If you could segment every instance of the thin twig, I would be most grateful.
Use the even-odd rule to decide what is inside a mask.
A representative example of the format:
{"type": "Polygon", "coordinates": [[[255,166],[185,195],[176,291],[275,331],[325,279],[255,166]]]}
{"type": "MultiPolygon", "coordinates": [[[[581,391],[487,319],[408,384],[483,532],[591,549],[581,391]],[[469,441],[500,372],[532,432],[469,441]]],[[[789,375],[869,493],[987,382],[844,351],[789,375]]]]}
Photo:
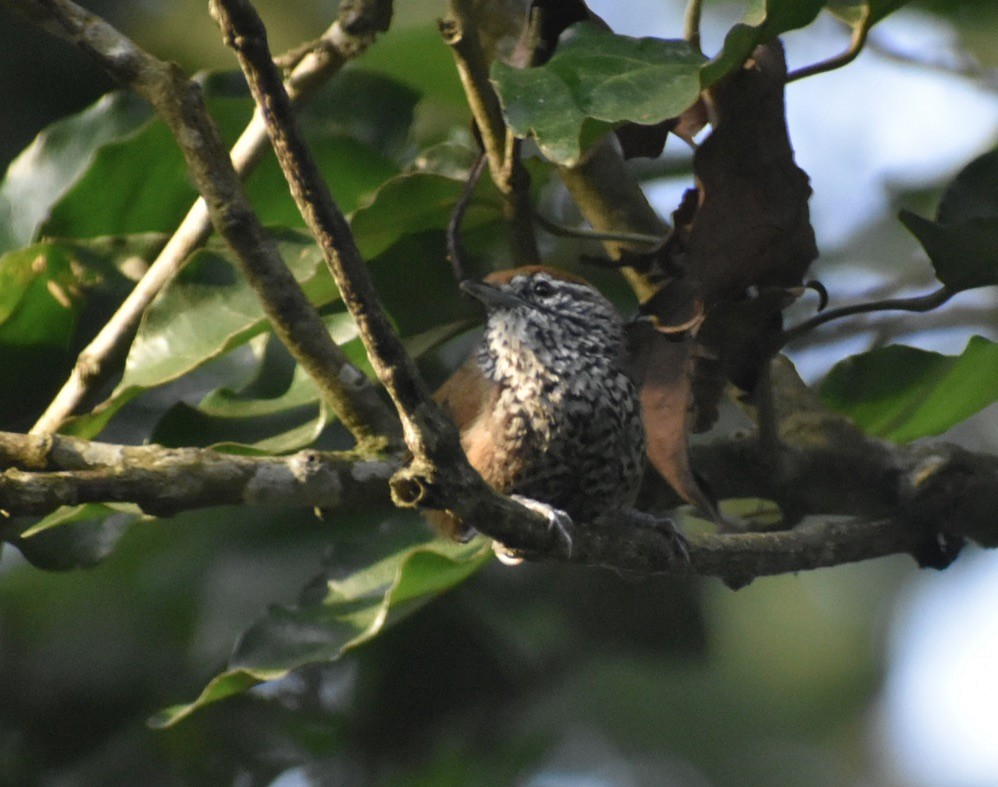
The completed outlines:
{"type": "Polygon", "coordinates": [[[931,293],[921,296],[907,298],[887,299],[853,305],[829,310],[783,332],[778,347],[783,347],[797,338],[823,324],[841,318],[858,314],[881,311],[896,311],[925,312],[930,311],[944,304],[954,296],[956,292],[944,286],[931,293]]]}
{"type": "Polygon", "coordinates": [[[284,263],[272,238],[267,234],[254,213],[215,124],[208,113],[199,87],[185,76],[177,66],[155,59],[103,20],[67,0],[16,0],[16,7],[44,29],[75,44],[114,77],[129,85],[149,102],[171,130],[184,155],[190,173],[207,206],[213,224],[235,252],[240,268],[257,294],[279,338],[316,383],[322,396],[364,449],[376,450],[384,445],[393,428],[393,420],[374,390],[333,342],[323,322],[284,263]]]}
{"type": "Polygon", "coordinates": [[[790,72],[785,79],[787,84],[800,79],[835,70],[851,63],[861,52],[866,42],[868,33],[873,23],[872,11],[869,4],[864,4],[860,20],[852,29],[852,34],[849,47],[839,54],[830,58],[790,72]]]}
{"type": "MultiPolygon", "coordinates": [[[[80,354],[68,379],[33,427],[31,432],[42,433],[55,432],[80,405],[86,397],[119,367],[115,361],[123,355],[134,334],[142,315],[158,292],[171,280],[195,250],[204,244],[211,232],[211,221],[203,199],[198,198],[170,239],[119,308],[80,354]]],[[[315,42],[310,43],[296,60],[294,69],[286,81],[286,89],[296,103],[301,104],[309,100],[319,87],[336,73],[348,59],[361,53],[373,42],[375,30],[347,33],[339,19],[315,42]]],[[[267,150],[267,138],[260,112],[255,113],[231,150],[232,163],[239,176],[244,178],[253,171],[267,150]]],[[[383,5],[391,0],[376,0],[383,5]]]]}
{"type": "Polygon", "coordinates": [[[702,0],[688,0],[684,18],[684,38],[696,52],[701,52],[701,32],[700,34],[702,11],[702,0]]]}
{"type": "Polygon", "coordinates": [[[477,185],[487,163],[485,152],[480,152],[469,170],[466,182],[451,214],[446,232],[448,258],[451,264],[455,279],[459,283],[465,280],[465,257],[463,245],[461,239],[461,226],[477,185]]]}
{"type": "Polygon", "coordinates": [[[651,248],[645,249],[646,253],[657,250],[662,246],[664,239],[657,236],[633,232],[598,231],[590,229],[568,227],[549,220],[539,212],[534,211],[534,220],[547,232],[555,236],[606,242],[615,242],[631,244],[644,244],[651,248]]]}

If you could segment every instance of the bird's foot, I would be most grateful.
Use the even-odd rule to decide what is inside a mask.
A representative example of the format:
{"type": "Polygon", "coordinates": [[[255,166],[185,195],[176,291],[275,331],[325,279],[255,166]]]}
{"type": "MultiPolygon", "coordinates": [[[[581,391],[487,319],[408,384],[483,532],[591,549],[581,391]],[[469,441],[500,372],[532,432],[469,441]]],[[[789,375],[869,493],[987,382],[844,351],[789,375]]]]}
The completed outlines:
{"type": "MultiPolygon", "coordinates": [[[[509,497],[530,510],[540,514],[547,519],[549,531],[554,531],[565,546],[567,555],[571,555],[573,543],[571,532],[573,525],[571,518],[566,512],[544,503],[525,496],[513,494],[509,497]]],[[[523,557],[518,551],[509,548],[499,542],[493,542],[493,550],[501,562],[507,565],[520,565],[523,561],[523,557]]]]}
{"type": "Polygon", "coordinates": [[[669,539],[673,552],[686,564],[690,564],[689,543],[685,536],[680,532],[671,518],[658,516],[631,508],[624,508],[619,512],[625,523],[653,529],[669,539]]]}

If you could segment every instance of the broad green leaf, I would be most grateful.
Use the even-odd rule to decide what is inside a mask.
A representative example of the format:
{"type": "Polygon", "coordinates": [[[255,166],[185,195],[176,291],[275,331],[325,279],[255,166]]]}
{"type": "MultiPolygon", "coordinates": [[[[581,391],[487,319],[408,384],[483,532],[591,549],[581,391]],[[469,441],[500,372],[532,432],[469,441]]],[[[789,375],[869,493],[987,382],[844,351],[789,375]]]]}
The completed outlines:
{"type": "MultiPolygon", "coordinates": [[[[378,190],[370,204],[356,211],[351,219],[351,225],[361,254],[368,260],[377,257],[403,237],[431,230],[444,230],[463,188],[463,181],[429,173],[403,174],[391,179],[378,190]]],[[[464,229],[469,230],[499,218],[495,207],[484,206],[477,200],[470,206],[465,218],[464,229]]]]}
{"type": "Polygon", "coordinates": [[[397,161],[408,151],[410,130],[421,89],[416,90],[391,77],[356,67],[347,67],[325,85],[301,114],[301,123],[307,135],[311,137],[336,133],[353,138],[380,155],[397,161]]]}
{"type": "Polygon", "coordinates": [[[944,223],[956,223],[977,218],[989,218],[998,216],[998,147],[979,156],[962,169],[944,191],[938,207],[937,220],[944,223]]]}
{"type": "Polygon", "coordinates": [[[906,210],[901,213],[901,221],[916,236],[930,258],[938,279],[954,291],[998,284],[998,148],[977,158],[961,171],[945,191],[939,205],[936,221],[931,221],[906,210]]]}
{"type": "MultiPolygon", "coordinates": [[[[162,293],[146,313],[128,357],[120,389],[134,386],[147,388],[173,380],[242,343],[266,328],[266,319],[257,296],[230,260],[231,252],[220,244],[212,244],[207,248],[197,253],[177,278],[162,293]]],[[[316,304],[327,303],[338,295],[321,258],[320,252],[308,236],[288,231],[279,235],[279,247],[286,264],[316,304]]]]}
{"type": "Polygon", "coordinates": [[[88,293],[95,289],[124,292],[129,283],[119,270],[131,258],[148,256],[163,243],[162,236],[149,234],[134,236],[71,241],[48,241],[32,245],[0,256],[0,345],[13,346],[46,345],[64,347],[68,345],[78,310],[88,293]]]}
{"type": "MultiPolygon", "coordinates": [[[[195,407],[180,403],[171,408],[158,423],[150,438],[152,442],[170,446],[209,446],[228,453],[251,454],[289,453],[313,444],[334,419],[328,409],[321,405],[317,386],[272,335],[255,378],[242,389],[220,388],[210,393],[195,407]],[[279,391],[271,386],[277,380],[279,391]]],[[[352,319],[344,312],[326,318],[332,337],[355,365],[370,376],[374,375],[352,319]]],[[[467,321],[458,321],[439,326],[405,340],[405,346],[411,357],[418,358],[467,327],[467,321]]]]}
{"type": "Polygon", "coordinates": [[[821,396],[834,409],[851,417],[868,433],[900,442],[941,433],[998,400],[998,345],[980,337],[973,337],[961,355],[949,356],[901,345],[893,345],[848,358],[836,365],[820,387],[821,396]]]}
{"type": "Polygon", "coordinates": [[[275,454],[292,452],[314,443],[327,423],[325,410],[316,403],[311,406],[301,406],[248,417],[225,417],[204,413],[199,408],[180,402],[168,410],[158,423],[150,438],[152,442],[170,447],[196,446],[211,447],[230,453],[249,454],[275,454]]]}
{"type": "Polygon", "coordinates": [[[803,27],[811,23],[825,4],[824,0],[750,0],[746,3],[747,9],[742,21],[736,24],[728,31],[722,49],[701,71],[701,85],[706,88],[734,69],[740,68],[757,46],[772,40],[784,32],[803,27]]]}
{"type": "MultiPolygon", "coordinates": [[[[75,419],[66,425],[65,432],[85,437],[95,436],[119,408],[141,391],[172,381],[233,349],[266,330],[268,323],[256,295],[230,260],[231,252],[221,242],[211,241],[208,247],[192,255],[191,261],[161,293],[145,314],[126,361],[124,376],[110,398],[91,414],[75,419]]],[[[290,230],[277,234],[278,246],[286,263],[314,304],[326,304],[339,296],[321,258],[320,252],[308,236],[290,230]]]]}
{"type": "MultiPolygon", "coordinates": [[[[400,171],[398,165],[350,136],[331,134],[328,130],[323,133],[310,135],[309,140],[317,164],[338,206],[346,213],[352,212],[364,198],[400,171]]],[[[261,220],[266,224],[288,227],[304,227],[304,222],[290,193],[275,157],[269,154],[248,179],[246,185],[248,197],[261,220]]]]}
{"type": "MultiPolygon", "coordinates": [[[[313,443],[330,421],[330,412],[320,404],[318,389],[310,377],[294,363],[289,353],[272,336],[257,374],[240,392],[224,387],[211,392],[195,407],[182,402],[171,407],[157,424],[150,440],[168,446],[209,446],[232,453],[252,454],[293,452],[313,443]],[[284,378],[286,387],[278,392],[269,388],[273,381],[284,378]]],[[[325,322],[334,341],[342,347],[352,344],[360,345],[355,323],[348,313],[338,312],[326,318],[325,322]]]]}
{"type": "Polygon", "coordinates": [[[705,58],[683,41],[621,36],[600,29],[589,23],[580,22],[566,30],[553,57],[546,64],[535,68],[517,69],[497,61],[492,67],[492,78],[503,105],[504,114],[511,128],[520,138],[533,134],[545,156],[560,164],[570,166],[577,162],[583,151],[583,136],[592,141],[614,124],[627,121],[643,124],[653,124],[678,115],[695,102],[700,90],[700,70],[705,58]]]}
{"type": "Polygon", "coordinates": [[[98,150],[108,142],[130,134],[150,118],[151,109],[132,92],[117,91],[105,95],[94,104],[76,115],[60,120],[47,127],[10,165],[0,187],[0,253],[24,246],[36,238],[38,228],[47,217],[51,208],[89,168],[98,150]]]}
{"type": "Polygon", "coordinates": [[[236,648],[228,669],[210,682],[198,698],[188,704],[167,708],[149,722],[156,727],[171,726],[204,706],[246,690],[262,682],[281,678],[292,670],[309,664],[331,661],[367,641],[438,594],[464,580],[491,559],[491,551],[481,538],[465,545],[429,539],[424,526],[414,517],[398,517],[359,537],[339,545],[328,571],[308,587],[297,607],[274,607],[244,633],[236,648]]]}
{"type": "MultiPolygon", "coordinates": [[[[113,93],[80,114],[53,125],[13,163],[0,189],[0,252],[26,244],[39,234],[64,237],[86,237],[156,231],[165,233],[175,228],[197,195],[189,179],[182,154],[165,125],[152,115],[142,102],[127,94],[113,93]]],[[[414,91],[390,79],[356,69],[346,69],[323,88],[301,115],[303,128],[335,198],[346,212],[354,210],[362,197],[399,171],[392,158],[400,158],[408,136],[417,97],[414,91]]],[[[225,141],[231,145],[250,118],[253,106],[240,74],[220,73],[199,76],[208,107],[225,141]]],[[[246,187],[264,223],[302,225],[273,155],[269,153],[246,187]]]]}
{"type": "Polygon", "coordinates": [[[78,506],[62,508],[43,518],[18,536],[8,540],[36,567],[48,570],[67,570],[94,565],[108,555],[129,525],[142,516],[137,507],[128,505],[87,504],[78,506]]]}

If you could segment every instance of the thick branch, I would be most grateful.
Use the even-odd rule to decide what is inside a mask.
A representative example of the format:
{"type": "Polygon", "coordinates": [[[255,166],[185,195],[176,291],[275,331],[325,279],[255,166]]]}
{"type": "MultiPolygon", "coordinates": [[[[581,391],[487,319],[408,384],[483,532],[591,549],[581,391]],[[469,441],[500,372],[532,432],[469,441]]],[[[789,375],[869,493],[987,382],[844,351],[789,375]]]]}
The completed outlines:
{"type": "Polygon", "coordinates": [[[47,514],[62,506],[99,502],[135,503],[151,515],[166,516],[190,509],[223,505],[278,505],[344,509],[388,502],[387,480],[400,464],[397,460],[362,461],[354,454],[306,451],[285,457],[249,457],[221,454],[209,449],[169,449],[158,446],[124,446],[96,443],[59,435],[21,435],[0,432],[0,467],[6,468],[0,477],[0,509],[13,516],[47,514]]]}
{"type": "MultiPolygon", "coordinates": [[[[690,564],[677,560],[670,539],[655,529],[624,529],[614,521],[578,527],[571,561],[643,573],[672,572],[719,576],[738,584],[759,576],[813,569],[900,553],[923,555],[938,542],[939,535],[971,538],[985,546],[998,546],[998,458],[977,455],[946,445],[900,447],[857,436],[845,419],[804,412],[784,420],[783,437],[788,446],[779,466],[766,468],[759,460],[758,442],[748,439],[724,440],[694,449],[693,459],[704,472],[717,475],[721,496],[765,496],[777,501],[791,518],[819,510],[828,515],[808,520],[789,531],[690,536],[690,564]]],[[[131,502],[158,516],[213,505],[258,504],[317,507],[333,511],[387,502],[387,480],[402,458],[360,462],[354,455],[305,451],[289,457],[245,457],[220,454],[209,449],[168,449],[157,446],[117,446],[67,437],[0,434],[0,509],[13,516],[47,514],[60,506],[92,502],[131,502]]],[[[509,526],[532,533],[536,523],[510,502],[509,526]]],[[[538,559],[560,558],[539,540],[526,556],[538,559]]]]}
{"type": "MultiPolygon", "coordinates": [[[[71,41],[113,76],[143,95],[167,124],[181,148],[192,177],[205,202],[212,223],[233,248],[243,272],[261,300],[277,334],[311,377],[343,423],[365,447],[373,447],[380,436],[391,432],[393,421],[374,390],[333,342],[322,321],[281,259],[276,246],[255,216],[219,134],[206,109],[198,86],[183,75],[179,68],[152,57],[104,21],[66,0],[14,0],[15,6],[47,31],[71,41]]],[[[203,232],[194,232],[193,240],[203,239],[203,232]]]]}

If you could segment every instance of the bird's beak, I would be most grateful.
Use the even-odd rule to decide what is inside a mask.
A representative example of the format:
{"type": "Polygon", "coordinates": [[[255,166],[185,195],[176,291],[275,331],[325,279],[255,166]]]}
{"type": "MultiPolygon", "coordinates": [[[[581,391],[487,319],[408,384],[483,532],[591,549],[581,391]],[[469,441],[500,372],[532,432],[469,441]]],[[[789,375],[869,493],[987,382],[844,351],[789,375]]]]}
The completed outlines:
{"type": "Polygon", "coordinates": [[[490,310],[496,308],[516,308],[524,305],[524,301],[515,294],[488,284],[470,279],[464,279],[459,286],[463,291],[480,301],[490,310]]]}

